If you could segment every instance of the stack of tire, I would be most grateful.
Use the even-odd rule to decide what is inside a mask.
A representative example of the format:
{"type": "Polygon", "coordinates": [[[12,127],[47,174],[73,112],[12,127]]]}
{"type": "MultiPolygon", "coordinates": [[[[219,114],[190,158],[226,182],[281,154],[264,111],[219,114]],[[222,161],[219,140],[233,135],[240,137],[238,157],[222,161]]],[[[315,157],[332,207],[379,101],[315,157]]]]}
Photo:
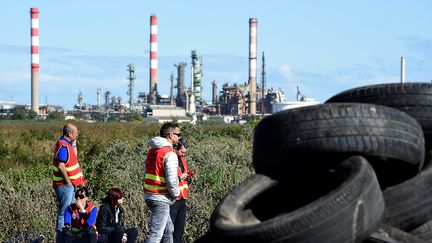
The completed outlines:
{"type": "Polygon", "coordinates": [[[256,174],[241,183],[223,198],[212,214],[210,237],[212,242],[280,242],[323,243],[360,242],[432,242],[432,166],[430,162],[432,147],[432,83],[389,83],[355,88],[335,95],[323,104],[282,111],[263,118],[256,127],[253,144],[253,164],[256,174]]]}

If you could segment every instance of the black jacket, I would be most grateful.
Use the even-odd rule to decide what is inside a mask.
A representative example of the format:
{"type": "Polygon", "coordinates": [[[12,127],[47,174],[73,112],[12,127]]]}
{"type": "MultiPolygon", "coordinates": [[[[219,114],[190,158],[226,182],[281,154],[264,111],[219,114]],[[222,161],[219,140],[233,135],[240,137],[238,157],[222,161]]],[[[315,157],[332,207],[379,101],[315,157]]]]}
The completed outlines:
{"type": "Polygon", "coordinates": [[[114,230],[119,227],[123,227],[124,223],[122,217],[124,210],[119,204],[119,208],[118,223],[115,223],[115,213],[112,209],[110,205],[106,203],[104,203],[101,207],[98,214],[96,222],[96,227],[99,234],[108,234],[114,230]]]}

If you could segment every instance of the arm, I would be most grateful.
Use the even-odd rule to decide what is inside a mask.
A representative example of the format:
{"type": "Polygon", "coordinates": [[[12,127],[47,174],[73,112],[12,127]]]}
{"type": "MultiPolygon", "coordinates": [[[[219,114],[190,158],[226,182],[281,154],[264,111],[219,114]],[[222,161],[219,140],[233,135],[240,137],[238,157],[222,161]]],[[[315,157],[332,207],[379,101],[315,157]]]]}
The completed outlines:
{"type": "Polygon", "coordinates": [[[77,142],[76,139],[73,143],[72,141],[72,147],[74,152],[77,157],[78,155],[77,146],[77,142]]]}
{"type": "Polygon", "coordinates": [[[166,178],[166,182],[167,188],[170,194],[173,198],[177,198],[180,194],[179,188],[178,183],[179,185],[178,174],[178,160],[177,155],[173,152],[169,152],[166,156],[164,160],[165,165],[164,166],[166,178]]]}
{"type": "MultiPolygon", "coordinates": [[[[85,213],[84,212],[85,217],[83,217],[86,221],[87,225],[92,226],[94,226],[96,222],[97,214],[97,209],[98,208],[94,207],[93,208],[90,212],[89,214],[85,213]]],[[[83,215],[81,212],[80,215],[83,215]]]]}
{"type": "Polygon", "coordinates": [[[72,184],[68,176],[65,168],[65,164],[68,162],[69,158],[68,149],[64,146],[60,148],[59,151],[56,156],[57,156],[58,164],[58,168],[60,172],[60,173],[65,180],[68,185],[72,184]]]}
{"type": "Polygon", "coordinates": [[[62,176],[66,181],[67,184],[69,185],[73,184],[72,183],[67,174],[65,166],[65,163],[61,162],[59,162],[58,165],[59,170],[62,176]]]}

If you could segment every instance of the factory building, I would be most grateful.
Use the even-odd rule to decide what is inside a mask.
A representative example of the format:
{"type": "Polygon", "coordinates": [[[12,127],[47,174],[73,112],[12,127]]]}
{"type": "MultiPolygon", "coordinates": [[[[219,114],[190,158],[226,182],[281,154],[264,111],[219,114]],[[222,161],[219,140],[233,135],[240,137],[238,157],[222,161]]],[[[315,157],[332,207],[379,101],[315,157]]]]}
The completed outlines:
{"type": "MultiPolygon", "coordinates": [[[[140,114],[144,120],[160,122],[175,119],[182,122],[192,122],[198,118],[203,119],[214,116],[218,119],[225,116],[224,121],[240,120],[244,117],[249,116],[263,115],[282,110],[292,106],[286,104],[282,91],[275,91],[266,88],[265,60],[263,51],[262,60],[261,85],[257,86],[257,18],[249,18],[249,53],[248,58],[249,66],[247,71],[248,79],[243,85],[229,84],[225,80],[219,92],[216,80],[212,81],[212,90],[211,104],[207,104],[203,97],[203,59],[197,50],[191,50],[190,65],[185,62],[179,62],[173,66],[177,69],[175,78],[173,73],[170,78],[171,86],[169,95],[161,94],[158,88],[158,22],[156,14],[150,15],[149,64],[148,92],[139,92],[135,100],[135,89],[136,71],[139,67],[132,63],[127,64],[128,80],[128,88],[126,92],[128,99],[123,100],[119,94],[115,94],[108,90],[104,90],[104,98],[102,89],[97,89],[97,101],[88,103],[84,102],[83,92],[79,92],[76,105],[74,107],[74,112],[78,112],[88,120],[127,119],[140,114]],[[185,67],[190,67],[190,84],[185,74],[185,67]]],[[[31,106],[23,105],[28,109],[35,111],[41,118],[46,117],[50,111],[59,111],[58,107],[46,105],[39,105],[38,96],[39,84],[39,8],[30,8],[31,20],[31,106]]],[[[8,114],[18,105],[4,102],[0,107],[0,114],[8,114]]],[[[295,102],[304,102],[300,105],[312,104],[310,100],[302,99],[295,102]]]]}

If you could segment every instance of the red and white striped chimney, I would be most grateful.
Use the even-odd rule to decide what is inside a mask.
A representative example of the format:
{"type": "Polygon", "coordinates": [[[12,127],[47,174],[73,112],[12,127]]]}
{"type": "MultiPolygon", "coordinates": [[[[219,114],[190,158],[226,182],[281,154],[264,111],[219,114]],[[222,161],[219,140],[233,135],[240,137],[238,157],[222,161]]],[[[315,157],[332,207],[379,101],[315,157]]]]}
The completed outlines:
{"type": "Polygon", "coordinates": [[[250,93],[249,102],[249,114],[256,114],[256,88],[257,66],[257,19],[255,18],[250,18],[249,21],[249,95],[250,93]]]}
{"type": "Polygon", "coordinates": [[[157,46],[157,16],[155,15],[151,15],[150,22],[150,74],[149,101],[150,104],[156,104],[157,92],[158,67],[157,52],[158,47],[157,46]]]}
{"type": "Polygon", "coordinates": [[[39,94],[38,90],[39,74],[39,15],[38,17],[39,12],[38,8],[31,8],[30,12],[31,16],[31,109],[38,114],[39,112],[39,107],[38,98],[39,94]]]}

